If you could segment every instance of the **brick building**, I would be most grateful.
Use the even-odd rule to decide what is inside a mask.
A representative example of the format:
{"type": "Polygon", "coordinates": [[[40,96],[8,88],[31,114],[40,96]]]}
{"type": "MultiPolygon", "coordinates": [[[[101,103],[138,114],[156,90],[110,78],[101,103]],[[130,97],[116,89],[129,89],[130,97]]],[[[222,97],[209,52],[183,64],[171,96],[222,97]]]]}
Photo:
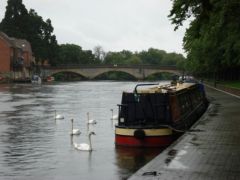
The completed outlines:
{"type": "Polygon", "coordinates": [[[33,61],[32,51],[30,43],[26,40],[22,39],[18,39],[10,37],[8,37],[5,33],[1,32],[0,33],[0,76],[8,76],[13,79],[17,78],[24,78],[29,77],[29,72],[28,70],[32,61],[33,61]]]}

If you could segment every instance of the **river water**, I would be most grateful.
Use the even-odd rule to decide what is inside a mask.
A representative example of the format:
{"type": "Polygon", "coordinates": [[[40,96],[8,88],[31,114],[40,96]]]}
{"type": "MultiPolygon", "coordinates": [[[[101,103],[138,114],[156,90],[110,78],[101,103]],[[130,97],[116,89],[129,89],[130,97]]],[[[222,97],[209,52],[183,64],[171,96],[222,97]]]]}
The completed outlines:
{"type": "Polygon", "coordinates": [[[82,82],[60,83],[38,85],[22,84],[0,85],[0,179],[9,180],[29,180],[53,179],[60,180],[64,179],[73,180],[77,179],[88,180],[102,179],[107,180],[117,180],[125,179],[157,155],[162,150],[156,149],[116,148],[114,144],[114,121],[110,120],[112,115],[110,109],[114,109],[115,115],[117,112],[117,106],[121,101],[121,92],[127,90],[133,90],[137,82],[86,81],[82,82]],[[80,143],[87,142],[87,128],[86,123],[88,111],[90,113],[90,117],[96,120],[97,124],[89,127],[89,131],[93,131],[97,134],[92,137],[93,150],[91,153],[75,150],[72,144],[74,142],[80,143]],[[79,128],[82,132],[80,136],[71,137],[69,133],[71,128],[71,118],[74,118],[74,127],[79,128]],[[58,113],[64,115],[65,119],[59,120],[54,120],[54,109],[58,113]]]}

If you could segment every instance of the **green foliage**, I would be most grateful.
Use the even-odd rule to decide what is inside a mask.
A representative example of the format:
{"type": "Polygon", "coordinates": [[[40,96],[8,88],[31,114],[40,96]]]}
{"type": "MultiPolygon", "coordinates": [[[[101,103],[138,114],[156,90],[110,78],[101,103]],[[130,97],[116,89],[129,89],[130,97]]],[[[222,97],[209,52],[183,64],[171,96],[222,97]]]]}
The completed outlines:
{"type": "Polygon", "coordinates": [[[28,18],[28,12],[24,5],[22,4],[22,0],[8,0],[8,4],[6,8],[5,16],[0,24],[0,30],[4,31],[6,33],[10,36],[21,38],[25,38],[27,37],[24,29],[26,29],[27,24],[25,20],[28,18]]]}
{"type": "Polygon", "coordinates": [[[229,87],[240,89],[240,82],[238,81],[232,81],[228,82],[221,82],[221,84],[222,84],[229,87]]]}
{"type": "Polygon", "coordinates": [[[140,59],[141,58],[136,55],[132,55],[128,60],[128,64],[133,64],[134,66],[134,64],[138,65],[142,63],[142,60],[140,59]]]}
{"type": "Polygon", "coordinates": [[[139,53],[139,55],[143,62],[143,64],[158,64],[158,65],[162,64],[161,62],[163,61],[163,57],[167,54],[166,53],[165,51],[152,48],[149,48],[148,51],[143,51],[139,53]]]}
{"type": "Polygon", "coordinates": [[[6,9],[5,16],[0,24],[0,30],[4,32],[8,35],[12,37],[20,38],[28,40],[31,44],[33,51],[37,61],[43,61],[47,59],[50,63],[56,61],[56,57],[58,48],[56,37],[52,34],[54,29],[53,29],[50,18],[45,21],[31,8],[28,12],[24,5],[22,4],[22,0],[9,0],[6,9]]]}
{"type": "Polygon", "coordinates": [[[140,64],[159,65],[175,65],[181,61],[183,63],[185,59],[183,56],[183,55],[175,53],[166,53],[165,51],[152,48],[149,48],[148,51],[144,51],[132,53],[133,52],[125,50],[118,52],[109,52],[107,53],[103,62],[103,63],[108,64],[140,64]]]}
{"type": "Polygon", "coordinates": [[[109,52],[107,53],[103,62],[105,64],[129,64],[129,59],[132,58],[133,53],[130,51],[124,50],[120,52],[109,52]]]}
{"type": "Polygon", "coordinates": [[[94,56],[91,51],[84,51],[80,46],[73,44],[63,44],[59,46],[58,63],[59,64],[93,64],[95,63],[95,59],[94,56]]]}
{"type": "Polygon", "coordinates": [[[56,60],[57,53],[58,51],[58,47],[56,37],[55,35],[52,35],[53,29],[50,19],[47,19],[46,22],[42,19],[42,17],[37,14],[32,8],[31,10],[30,8],[28,20],[29,18],[29,27],[27,28],[28,34],[28,38],[32,45],[34,54],[38,62],[39,61],[43,61],[47,59],[49,60],[52,65],[56,60]]]}
{"type": "MultiPolygon", "coordinates": [[[[173,53],[168,53],[162,50],[150,48],[146,51],[136,52],[132,52],[127,50],[123,50],[119,52],[107,52],[106,54],[101,46],[96,46],[93,54],[91,50],[82,50],[81,46],[73,44],[66,44],[58,45],[57,42],[56,37],[53,33],[54,29],[50,19],[44,21],[42,17],[38,15],[36,11],[32,9],[28,11],[23,4],[21,0],[9,0],[6,9],[5,16],[0,24],[0,30],[12,37],[21,38],[28,40],[31,43],[34,55],[37,61],[43,62],[45,60],[49,60],[51,65],[68,64],[138,64],[163,65],[177,65],[182,68],[186,67],[185,66],[185,59],[181,54],[173,53]]],[[[234,49],[238,50],[239,43],[234,44],[234,49]]],[[[235,36],[231,38],[236,38],[235,36]]]]}
{"type": "MultiPolygon", "coordinates": [[[[239,21],[240,15],[240,2],[235,0],[187,0],[189,1],[181,0],[174,0],[172,9],[169,16],[173,24],[175,24],[175,29],[182,25],[183,21],[191,17],[192,20],[185,34],[184,41],[184,48],[187,53],[187,60],[186,66],[189,71],[196,74],[217,73],[219,77],[221,72],[227,72],[227,70],[231,71],[231,69],[236,68],[240,69],[240,25],[239,21]]],[[[239,74],[235,74],[235,78],[239,78],[239,74]]]]}

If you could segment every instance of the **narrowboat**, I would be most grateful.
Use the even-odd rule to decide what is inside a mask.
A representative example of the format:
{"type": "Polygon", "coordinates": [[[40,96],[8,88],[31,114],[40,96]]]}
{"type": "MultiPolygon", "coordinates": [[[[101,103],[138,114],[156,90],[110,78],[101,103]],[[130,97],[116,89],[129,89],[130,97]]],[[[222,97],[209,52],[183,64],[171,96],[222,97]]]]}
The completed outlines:
{"type": "Polygon", "coordinates": [[[121,104],[119,104],[119,111],[118,122],[115,128],[115,142],[116,146],[143,147],[165,147],[171,144],[177,135],[181,134],[190,128],[199,118],[203,114],[207,108],[208,104],[205,94],[203,85],[200,83],[177,83],[166,85],[152,84],[137,84],[133,92],[123,92],[121,104]]]}

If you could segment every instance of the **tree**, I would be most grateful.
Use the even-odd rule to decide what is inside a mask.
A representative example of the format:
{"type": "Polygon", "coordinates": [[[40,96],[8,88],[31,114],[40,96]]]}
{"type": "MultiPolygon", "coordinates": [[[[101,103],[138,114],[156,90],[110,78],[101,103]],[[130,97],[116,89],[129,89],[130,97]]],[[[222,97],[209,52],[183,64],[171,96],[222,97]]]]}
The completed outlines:
{"type": "MultiPolygon", "coordinates": [[[[199,74],[206,73],[210,73],[214,74],[217,73],[221,77],[224,72],[238,72],[229,79],[236,78],[240,78],[240,33],[239,35],[240,27],[239,21],[240,15],[240,2],[233,0],[190,0],[186,1],[182,0],[174,0],[172,9],[169,16],[176,29],[187,19],[191,17],[192,21],[184,36],[184,48],[187,53],[187,66],[189,70],[199,74]]],[[[228,76],[228,73],[224,76],[228,76]]]]}
{"type": "Polygon", "coordinates": [[[95,58],[98,63],[99,61],[99,63],[103,61],[106,55],[106,54],[101,46],[95,46],[93,51],[94,51],[95,58]]]}
{"type": "Polygon", "coordinates": [[[25,38],[27,37],[25,31],[27,25],[26,21],[28,17],[28,12],[24,5],[22,4],[22,0],[8,0],[8,4],[6,8],[5,16],[0,24],[0,30],[1,30],[8,34],[9,36],[21,38],[25,38]]]}
{"type": "Polygon", "coordinates": [[[59,59],[58,63],[61,64],[76,64],[80,63],[81,58],[81,54],[82,48],[80,46],[72,44],[62,44],[61,46],[60,44],[59,51],[59,59]]]}
{"type": "Polygon", "coordinates": [[[163,57],[166,53],[165,51],[152,48],[149,48],[148,51],[143,51],[139,53],[139,55],[142,60],[143,64],[156,64],[160,65],[162,63],[163,57]]]}
{"type": "Polygon", "coordinates": [[[28,12],[24,5],[22,4],[22,0],[9,0],[6,9],[5,16],[0,24],[0,30],[12,37],[20,38],[28,40],[31,44],[33,51],[35,57],[37,61],[43,62],[45,60],[49,60],[53,64],[56,60],[58,47],[57,43],[56,36],[52,34],[54,29],[51,23],[51,19],[47,19],[46,22],[32,9],[28,12]]]}
{"type": "Polygon", "coordinates": [[[104,64],[124,64],[124,60],[121,54],[122,53],[116,52],[108,52],[106,55],[105,59],[104,60],[104,64]]]}
{"type": "Polygon", "coordinates": [[[139,64],[142,64],[142,60],[140,59],[141,58],[136,55],[132,55],[128,60],[128,63],[131,64],[137,64],[135,65],[139,64]]]}
{"type": "Polygon", "coordinates": [[[91,50],[86,50],[82,51],[82,57],[86,63],[87,64],[99,64],[100,62],[96,60],[94,55],[91,50]]]}
{"type": "Polygon", "coordinates": [[[63,44],[59,46],[59,49],[58,60],[57,64],[91,64],[95,64],[95,59],[94,55],[93,55],[91,50],[84,51],[81,46],[73,44],[63,44]]]}
{"type": "Polygon", "coordinates": [[[27,39],[31,42],[33,50],[35,56],[37,61],[41,61],[42,63],[45,59],[49,60],[51,64],[56,64],[56,57],[58,52],[58,46],[56,38],[56,36],[52,34],[54,28],[52,27],[51,20],[47,18],[46,23],[42,18],[42,17],[37,14],[34,9],[30,9],[29,13],[28,18],[29,25],[26,31],[27,32],[28,30],[28,35],[27,39]]]}
{"type": "Polygon", "coordinates": [[[104,61],[105,64],[146,64],[155,65],[153,64],[160,65],[175,65],[179,62],[177,61],[182,61],[186,58],[183,57],[183,55],[175,53],[166,53],[165,51],[152,48],[149,48],[148,51],[144,51],[132,53],[133,52],[125,50],[118,52],[109,52],[107,53],[105,58],[104,61]]]}

